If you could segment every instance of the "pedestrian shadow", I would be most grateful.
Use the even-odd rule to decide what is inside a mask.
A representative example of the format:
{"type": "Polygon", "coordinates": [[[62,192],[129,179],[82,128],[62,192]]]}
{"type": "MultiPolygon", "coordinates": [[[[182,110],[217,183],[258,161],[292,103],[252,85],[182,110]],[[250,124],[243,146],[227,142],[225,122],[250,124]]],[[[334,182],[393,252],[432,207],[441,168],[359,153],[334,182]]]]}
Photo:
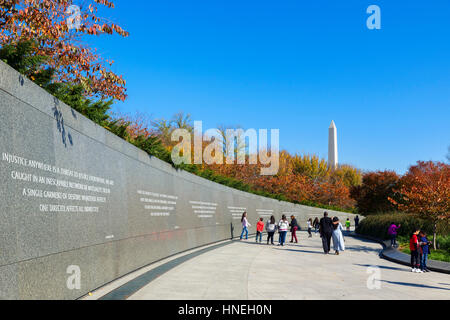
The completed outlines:
{"type": "Polygon", "coordinates": [[[317,246],[309,246],[303,245],[299,243],[300,244],[284,244],[287,246],[301,248],[313,248],[318,249],[322,247],[317,246]]]}
{"type": "MultiPolygon", "coordinates": [[[[260,243],[253,240],[244,240],[234,239],[231,241],[246,244],[256,245],[263,246],[269,246],[272,244],[268,244],[265,242],[264,241],[260,243]]],[[[276,244],[272,245],[273,246],[276,244]]]]}
{"type": "Polygon", "coordinates": [[[409,270],[405,268],[392,267],[386,266],[375,265],[365,264],[353,264],[355,265],[363,267],[376,267],[376,268],[392,270],[399,271],[408,271],[409,273],[409,270]]]}
{"type": "Polygon", "coordinates": [[[290,251],[294,252],[307,253],[316,254],[325,255],[323,254],[325,253],[321,252],[306,250],[290,249],[289,248],[285,249],[281,248],[277,246],[277,247],[273,248],[277,250],[290,251]]]}
{"type": "Polygon", "coordinates": [[[432,286],[421,284],[414,283],[400,282],[396,281],[380,280],[380,281],[391,284],[406,286],[418,288],[436,289],[450,291],[450,288],[444,288],[440,287],[432,286]]]}

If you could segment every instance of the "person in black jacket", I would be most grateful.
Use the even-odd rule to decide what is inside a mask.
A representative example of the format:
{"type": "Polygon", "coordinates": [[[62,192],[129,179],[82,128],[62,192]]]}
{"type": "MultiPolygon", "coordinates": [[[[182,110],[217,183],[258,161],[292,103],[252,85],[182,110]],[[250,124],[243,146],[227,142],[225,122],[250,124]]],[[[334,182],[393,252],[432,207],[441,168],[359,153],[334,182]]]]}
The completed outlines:
{"type": "Polygon", "coordinates": [[[355,227],[355,231],[357,227],[358,227],[359,223],[359,218],[357,214],[355,218],[354,217],[355,227]]]}
{"type": "Polygon", "coordinates": [[[289,242],[293,243],[294,238],[295,239],[295,243],[298,243],[298,240],[296,235],[296,231],[299,229],[297,221],[295,217],[295,216],[292,215],[291,218],[290,228],[291,234],[291,241],[289,242]]]}
{"type": "Polygon", "coordinates": [[[328,254],[330,250],[331,239],[333,231],[333,224],[332,219],[328,217],[328,213],[324,211],[324,217],[320,220],[319,225],[319,229],[320,235],[322,239],[323,249],[325,254],[328,254]]]}

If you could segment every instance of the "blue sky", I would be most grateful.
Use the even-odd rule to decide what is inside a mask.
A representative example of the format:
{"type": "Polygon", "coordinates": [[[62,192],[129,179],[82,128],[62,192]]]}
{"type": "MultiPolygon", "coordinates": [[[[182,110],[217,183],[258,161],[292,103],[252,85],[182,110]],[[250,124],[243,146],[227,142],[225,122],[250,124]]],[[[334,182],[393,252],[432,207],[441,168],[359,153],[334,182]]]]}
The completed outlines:
{"type": "Polygon", "coordinates": [[[425,1],[381,0],[311,1],[195,0],[133,1],[115,0],[116,8],[102,13],[131,33],[129,38],[104,36],[89,40],[101,54],[116,61],[113,70],[127,78],[128,98],[125,103],[116,103],[114,109],[124,113],[146,113],[155,118],[169,118],[178,111],[189,112],[194,120],[202,120],[204,130],[222,125],[240,125],[245,128],[280,128],[280,147],[294,153],[314,153],[326,159],[329,123],[334,120],[338,129],[339,159],[341,163],[349,163],[365,170],[391,169],[402,173],[418,160],[445,160],[450,139],[450,2],[446,0],[425,1]],[[381,30],[369,30],[366,26],[366,7],[376,3],[381,9],[381,30]]]}

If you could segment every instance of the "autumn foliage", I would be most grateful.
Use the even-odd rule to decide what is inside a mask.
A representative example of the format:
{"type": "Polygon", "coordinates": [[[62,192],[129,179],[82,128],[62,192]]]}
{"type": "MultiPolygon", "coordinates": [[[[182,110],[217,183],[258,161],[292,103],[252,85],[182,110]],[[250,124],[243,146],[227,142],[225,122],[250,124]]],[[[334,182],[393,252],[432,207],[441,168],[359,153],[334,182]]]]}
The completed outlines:
{"type": "MultiPolygon", "coordinates": [[[[113,2],[102,0],[85,1],[83,6],[80,6],[79,18],[80,26],[76,29],[70,29],[66,20],[70,15],[69,7],[73,4],[73,0],[0,0],[0,46],[13,45],[23,42],[32,41],[37,44],[34,48],[34,55],[45,57],[47,66],[55,70],[55,81],[83,85],[86,95],[123,100],[126,98],[125,80],[120,76],[109,70],[113,62],[102,58],[94,49],[82,43],[83,37],[92,35],[115,34],[126,37],[128,33],[119,26],[102,18],[97,15],[99,7],[114,8],[113,2]]],[[[33,75],[29,76],[33,81],[33,75]]]]}
{"type": "Polygon", "coordinates": [[[399,187],[395,190],[398,194],[398,198],[389,197],[389,201],[398,207],[401,211],[412,213],[422,218],[428,219],[434,223],[436,229],[438,222],[443,221],[449,222],[450,216],[450,165],[440,162],[434,162],[430,161],[426,162],[419,161],[416,165],[410,167],[408,172],[399,180],[399,187]]]}
{"type": "MultiPolygon", "coordinates": [[[[190,116],[179,113],[169,120],[162,119],[151,121],[142,117],[112,116],[108,113],[113,99],[125,100],[126,96],[125,79],[110,70],[113,63],[97,54],[95,49],[82,44],[84,37],[105,34],[127,37],[128,33],[119,26],[98,16],[98,11],[100,7],[114,8],[113,2],[106,0],[87,0],[79,8],[79,23],[76,29],[69,28],[67,20],[73,0],[0,0],[0,57],[25,75],[55,96],[100,125],[152,155],[173,164],[169,154],[176,143],[170,138],[175,129],[186,129],[189,133],[193,131],[190,116]]],[[[260,174],[263,163],[249,164],[248,158],[253,155],[246,154],[246,164],[206,164],[185,166],[181,168],[209,179],[247,191],[265,195],[273,195],[278,199],[310,205],[316,205],[338,209],[351,210],[357,208],[360,213],[374,213],[391,211],[395,209],[416,214],[436,222],[449,220],[450,182],[449,165],[443,163],[421,162],[414,166],[402,177],[391,171],[368,172],[362,175],[361,171],[351,165],[341,165],[335,169],[330,168],[325,160],[313,155],[294,155],[282,150],[279,156],[279,172],[272,176],[264,176],[260,174]]],[[[227,142],[223,141],[225,151],[227,142]]]]}

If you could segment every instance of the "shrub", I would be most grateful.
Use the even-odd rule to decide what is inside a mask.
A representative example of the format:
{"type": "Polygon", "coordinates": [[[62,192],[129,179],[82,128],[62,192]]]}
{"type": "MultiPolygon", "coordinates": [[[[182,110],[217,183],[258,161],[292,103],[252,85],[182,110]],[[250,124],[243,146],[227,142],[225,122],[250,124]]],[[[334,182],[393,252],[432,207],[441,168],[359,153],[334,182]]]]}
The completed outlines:
{"type": "Polygon", "coordinates": [[[412,233],[414,228],[418,228],[425,231],[428,234],[432,234],[433,230],[433,226],[432,222],[423,219],[419,219],[410,214],[398,213],[391,213],[389,214],[371,215],[362,220],[357,228],[356,233],[365,235],[369,235],[381,239],[388,239],[389,237],[387,232],[391,223],[395,223],[397,225],[401,224],[401,228],[398,229],[398,235],[400,236],[409,237],[412,233]]]}

